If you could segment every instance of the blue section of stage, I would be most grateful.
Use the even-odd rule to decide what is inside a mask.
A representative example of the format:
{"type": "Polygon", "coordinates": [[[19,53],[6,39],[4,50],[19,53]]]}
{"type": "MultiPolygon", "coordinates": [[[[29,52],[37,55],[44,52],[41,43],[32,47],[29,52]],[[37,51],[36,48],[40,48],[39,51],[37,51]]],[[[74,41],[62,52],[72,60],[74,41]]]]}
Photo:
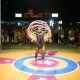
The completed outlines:
{"type": "MultiPolygon", "coordinates": [[[[54,70],[42,70],[32,69],[31,66],[29,68],[26,64],[26,66],[22,63],[26,60],[27,60],[35,58],[34,56],[28,56],[30,57],[26,57],[18,59],[13,63],[14,67],[19,70],[26,73],[38,74],[47,75],[52,75],[63,74],[71,72],[77,69],[78,68],[78,64],[72,60],[66,58],[54,56],[48,56],[45,58],[52,59],[56,59],[65,61],[67,63],[66,67],[60,69],[54,70]]],[[[42,56],[37,57],[39,58],[42,56]]]]}

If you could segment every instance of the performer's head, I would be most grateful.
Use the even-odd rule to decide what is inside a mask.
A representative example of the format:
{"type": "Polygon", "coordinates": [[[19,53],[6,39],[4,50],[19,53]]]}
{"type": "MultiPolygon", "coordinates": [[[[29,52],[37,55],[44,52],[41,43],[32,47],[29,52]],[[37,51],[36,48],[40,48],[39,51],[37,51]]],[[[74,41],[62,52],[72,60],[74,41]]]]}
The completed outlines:
{"type": "Polygon", "coordinates": [[[40,26],[38,26],[38,28],[37,32],[40,33],[42,32],[42,27],[40,26]]]}

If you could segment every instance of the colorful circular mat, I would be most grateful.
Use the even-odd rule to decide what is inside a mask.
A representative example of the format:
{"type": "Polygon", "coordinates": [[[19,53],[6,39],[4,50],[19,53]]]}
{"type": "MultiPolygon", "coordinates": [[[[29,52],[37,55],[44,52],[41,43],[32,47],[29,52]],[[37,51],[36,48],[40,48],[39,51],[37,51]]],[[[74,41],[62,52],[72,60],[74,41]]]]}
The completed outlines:
{"type": "Polygon", "coordinates": [[[46,75],[53,75],[62,74],[66,74],[74,71],[78,69],[79,65],[74,61],[67,58],[60,57],[54,56],[46,56],[43,62],[41,59],[41,56],[38,56],[37,60],[35,62],[35,57],[33,56],[28,56],[30,57],[25,57],[18,59],[14,61],[13,65],[17,70],[27,73],[35,74],[46,75]]]}

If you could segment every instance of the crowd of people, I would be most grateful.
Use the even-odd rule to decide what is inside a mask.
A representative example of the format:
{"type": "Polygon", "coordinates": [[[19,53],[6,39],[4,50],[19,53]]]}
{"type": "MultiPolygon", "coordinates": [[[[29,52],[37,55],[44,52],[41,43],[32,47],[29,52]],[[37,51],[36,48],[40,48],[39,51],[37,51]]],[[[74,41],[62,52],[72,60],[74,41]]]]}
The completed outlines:
{"type": "Polygon", "coordinates": [[[1,37],[2,35],[1,39],[2,43],[7,43],[5,42],[10,43],[19,43],[19,45],[21,45],[28,42],[27,34],[26,29],[15,29],[11,31],[3,30],[2,28],[2,32],[1,37]]]}
{"type": "MultiPolygon", "coordinates": [[[[52,33],[52,37],[50,38],[48,42],[51,42],[57,44],[57,43],[61,44],[65,44],[74,45],[80,46],[80,30],[76,28],[77,29],[72,28],[70,29],[64,29],[66,30],[61,29],[57,30],[51,29],[52,33]]],[[[21,27],[21,29],[17,28],[10,31],[6,31],[8,30],[2,29],[1,37],[2,35],[1,39],[2,43],[8,42],[9,43],[19,43],[19,45],[21,45],[25,43],[27,44],[27,43],[31,41],[28,39],[27,33],[27,29],[26,28],[22,29],[21,27]]]]}
{"type": "Polygon", "coordinates": [[[56,31],[52,31],[52,39],[54,43],[65,44],[73,45],[80,46],[80,30],[76,28],[75,29],[73,28],[69,29],[63,29],[65,30],[61,29],[59,30],[55,32],[56,31]]]}

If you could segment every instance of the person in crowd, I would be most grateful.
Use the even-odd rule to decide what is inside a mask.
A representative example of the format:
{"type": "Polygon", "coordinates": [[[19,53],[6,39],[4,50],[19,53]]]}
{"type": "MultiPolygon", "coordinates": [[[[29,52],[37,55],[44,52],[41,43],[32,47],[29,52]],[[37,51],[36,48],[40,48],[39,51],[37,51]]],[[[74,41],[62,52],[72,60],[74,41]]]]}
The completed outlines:
{"type": "Polygon", "coordinates": [[[21,31],[20,28],[17,32],[17,37],[19,45],[22,45],[22,39],[21,35],[21,31]]]}
{"type": "Polygon", "coordinates": [[[75,37],[75,30],[72,28],[73,29],[69,30],[69,43],[70,45],[74,45],[75,37]]]}
{"type": "Polygon", "coordinates": [[[16,43],[18,42],[17,35],[17,31],[19,30],[15,29],[13,32],[14,34],[14,38],[13,42],[16,43]]]}
{"type": "Polygon", "coordinates": [[[64,30],[61,30],[59,36],[59,38],[60,44],[64,44],[64,30]]]}
{"type": "Polygon", "coordinates": [[[4,42],[8,42],[8,31],[5,30],[3,34],[4,36],[4,42]]]}
{"type": "Polygon", "coordinates": [[[21,30],[21,43],[23,44],[25,40],[25,34],[24,30],[21,30]]]}
{"type": "Polygon", "coordinates": [[[13,42],[14,36],[14,35],[13,31],[10,31],[9,34],[9,42],[13,42]]]}

